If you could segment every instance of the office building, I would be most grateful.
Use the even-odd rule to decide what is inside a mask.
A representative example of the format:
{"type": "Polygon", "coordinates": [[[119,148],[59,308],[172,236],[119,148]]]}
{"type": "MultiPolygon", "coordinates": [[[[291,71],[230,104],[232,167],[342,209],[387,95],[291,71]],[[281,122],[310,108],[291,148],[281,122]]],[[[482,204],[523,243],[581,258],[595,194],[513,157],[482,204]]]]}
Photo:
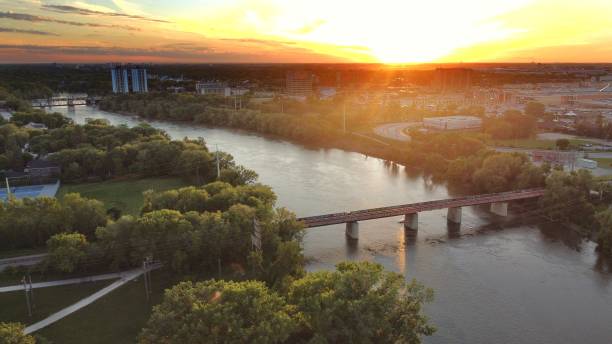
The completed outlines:
{"type": "Polygon", "coordinates": [[[304,71],[293,71],[287,73],[286,78],[286,89],[288,97],[296,97],[304,99],[312,95],[313,91],[313,76],[311,73],[304,71]]]}
{"type": "Polygon", "coordinates": [[[129,93],[129,85],[128,70],[124,66],[118,65],[120,66],[112,66],[111,71],[112,83],[113,93],[129,93]]]}
{"type": "Polygon", "coordinates": [[[138,66],[122,65],[119,64],[111,66],[111,73],[113,93],[124,93],[126,94],[131,92],[138,93],[144,93],[148,92],[147,69],[138,66]]]}
{"type": "Polygon", "coordinates": [[[472,85],[472,76],[473,72],[471,69],[459,68],[437,68],[435,72],[433,83],[434,88],[441,92],[460,92],[469,90],[472,85]]]}
{"type": "Polygon", "coordinates": [[[144,68],[137,67],[131,69],[132,92],[137,93],[147,93],[148,91],[147,74],[147,70],[144,68]]]}
{"type": "Polygon", "coordinates": [[[225,96],[225,90],[227,86],[225,83],[210,81],[208,82],[196,83],[196,90],[198,94],[205,95],[212,95],[225,96]]]}

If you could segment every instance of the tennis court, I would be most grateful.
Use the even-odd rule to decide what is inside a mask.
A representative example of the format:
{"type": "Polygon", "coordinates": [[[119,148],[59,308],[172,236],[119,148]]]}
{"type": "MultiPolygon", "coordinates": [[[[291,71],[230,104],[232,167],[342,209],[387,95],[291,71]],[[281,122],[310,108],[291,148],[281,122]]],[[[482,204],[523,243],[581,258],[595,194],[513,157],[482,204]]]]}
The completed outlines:
{"type": "MultiPolygon", "coordinates": [[[[26,186],[21,186],[11,187],[10,190],[11,195],[18,199],[27,198],[33,198],[43,196],[51,197],[55,197],[56,194],[59,188],[59,182],[55,184],[38,185],[26,186]]],[[[0,200],[6,201],[8,199],[7,194],[7,189],[3,187],[0,191],[0,200]]]]}

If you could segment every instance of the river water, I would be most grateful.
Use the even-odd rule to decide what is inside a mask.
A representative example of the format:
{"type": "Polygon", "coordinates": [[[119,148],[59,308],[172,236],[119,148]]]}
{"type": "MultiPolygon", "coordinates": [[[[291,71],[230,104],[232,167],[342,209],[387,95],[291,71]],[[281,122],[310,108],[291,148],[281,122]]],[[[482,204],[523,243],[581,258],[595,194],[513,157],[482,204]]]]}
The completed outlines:
{"type": "MultiPolygon", "coordinates": [[[[463,222],[460,228],[448,228],[445,211],[426,212],[419,215],[418,235],[406,237],[399,218],[360,222],[360,240],[356,244],[346,242],[343,225],[309,229],[304,239],[304,252],[309,259],[308,270],[331,268],[338,262],[349,259],[374,261],[383,264],[387,269],[404,274],[409,281],[414,278],[435,290],[435,301],[426,306],[426,312],[439,331],[424,341],[429,343],[612,343],[612,274],[601,268],[592,242],[583,241],[551,224],[527,217],[520,210],[505,220],[490,214],[483,208],[474,207],[463,210],[463,222]]],[[[334,149],[310,149],[294,144],[237,131],[207,128],[161,121],[149,121],[153,126],[164,129],[174,138],[203,137],[213,150],[215,145],[234,156],[237,162],[259,173],[261,182],[272,186],[278,197],[278,205],[289,208],[300,216],[305,216],[446,198],[449,190],[418,176],[410,176],[402,167],[392,166],[378,159],[334,149]]],[[[105,118],[113,124],[137,125],[139,119],[101,111],[95,108],[78,106],[74,109],[52,108],[82,124],[86,118],[105,118]]]]}

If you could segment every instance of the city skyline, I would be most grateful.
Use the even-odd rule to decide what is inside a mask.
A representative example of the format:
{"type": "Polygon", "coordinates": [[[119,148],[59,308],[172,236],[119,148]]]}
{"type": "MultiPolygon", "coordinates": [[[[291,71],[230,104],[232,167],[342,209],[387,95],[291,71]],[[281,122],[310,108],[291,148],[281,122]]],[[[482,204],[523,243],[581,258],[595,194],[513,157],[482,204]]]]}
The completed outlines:
{"type": "Polygon", "coordinates": [[[84,62],[227,63],[321,62],[411,63],[496,62],[612,62],[612,32],[608,29],[612,23],[612,2],[600,0],[573,1],[527,0],[507,1],[499,0],[485,1],[479,0],[414,2],[383,0],[373,3],[341,1],[220,0],[201,1],[179,0],[172,2],[113,0],[51,1],[25,0],[0,0],[0,62],[8,63],[67,62],[84,62]]]}

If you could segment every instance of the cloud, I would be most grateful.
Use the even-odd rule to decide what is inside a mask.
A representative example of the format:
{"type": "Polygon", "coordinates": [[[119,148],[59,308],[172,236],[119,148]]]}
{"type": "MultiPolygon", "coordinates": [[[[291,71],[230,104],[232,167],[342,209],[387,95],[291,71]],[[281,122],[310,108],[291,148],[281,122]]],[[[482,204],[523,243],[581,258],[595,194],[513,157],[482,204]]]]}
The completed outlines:
{"type": "Polygon", "coordinates": [[[296,30],[292,31],[295,33],[300,34],[307,34],[311,33],[316,30],[320,27],[327,23],[327,21],[322,19],[318,19],[301,27],[296,30]]]}
{"type": "Polygon", "coordinates": [[[77,22],[73,21],[62,20],[54,18],[27,14],[22,13],[8,12],[0,12],[0,18],[33,22],[46,22],[77,26],[95,27],[102,28],[115,28],[134,31],[140,31],[140,29],[135,27],[123,25],[104,24],[90,23],[77,22]]]}
{"type": "Polygon", "coordinates": [[[302,50],[271,53],[265,53],[261,51],[250,51],[246,52],[234,51],[219,51],[206,46],[195,44],[191,45],[180,42],[176,42],[149,48],[139,48],[92,46],[39,45],[29,44],[0,44],[0,61],[37,62],[61,61],[84,62],[132,61],[137,62],[151,61],[164,62],[178,62],[235,63],[302,62],[322,61],[329,62],[341,62],[341,60],[328,56],[302,50]]]}
{"type": "Polygon", "coordinates": [[[117,55],[126,56],[139,56],[156,57],[179,58],[193,58],[202,57],[203,55],[213,53],[213,49],[201,46],[196,48],[186,49],[146,48],[107,47],[97,46],[74,46],[52,45],[28,45],[0,44],[0,51],[5,50],[17,50],[28,53],[35,54],[50,54],[73,55],[103,55],[113,56],[117,55]]]}
{"type": "Polygon", "coordinates": [[[104,16],[124,18],[133,19],[143,20],[152,22],[165,23],[170,23],[169,21],[137,15],[132,15],[123,13],[113,12],[107,12],[89,9],[80,7],[65,5],[53,5],[43,4],[41,8],[51,11],[59,13],[67,13],[83,15],[88,16],[104,16]]]}
{"type": "Polygon", "coordinates": [[[54,36],[58,36],[57,34],[49,32],[43,31],[34,30],[16,29],[12,28],[0,27],[0,33],[15,33],[30,34],[37,35],[54,36]]]}
{"type": "Polygon", "coordinates": [[[294,45],[298,43],[291,41],[284,41],[266,40],[262,39],[242,38],[222,38],[219,40],[226,41],[237,42],[242,43],[253,44],[264,45],[272,47],[281,47],[289,45],[294,45]]]}

